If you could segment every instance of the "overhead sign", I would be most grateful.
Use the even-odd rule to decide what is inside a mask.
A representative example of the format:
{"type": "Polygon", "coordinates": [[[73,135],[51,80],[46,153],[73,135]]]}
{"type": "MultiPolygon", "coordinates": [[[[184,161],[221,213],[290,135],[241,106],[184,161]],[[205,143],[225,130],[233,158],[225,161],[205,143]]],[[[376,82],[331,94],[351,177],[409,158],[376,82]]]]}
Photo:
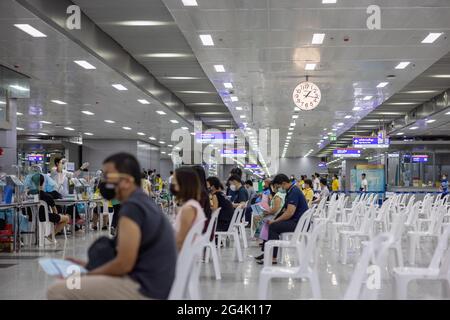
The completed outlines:
{"type": "Polygon", "coordinates": [[[220,131],[216,132],[196,132],[195,135],[196,142],[201,143],[209,143],[207,144],[214,143],[222,144],[225,143],[234,143],[235,134],[230,132],[225,132],[220,131]]]}
{"type": "Polygon", "coordinates": [[[244,168],[247,169],[258,169],[259,167],[259,165],[255,164],[245,164],[244,168]]]}
{"type": "Polygon", "coordinates": [[[427,155],[413,155],[412,158],[412,162],[415,163],[421,163],[428,162],[429,156],[427,155]]]}
{"type": "Polygon", "coordinates": [[[318,165],[319,168],[327,168],[327,163],[325,162],[320,162],[318,165]]]}
{"type": "Polygon", "coordinates": [[[353,147],[356,148],[388,148],[389,146],[389,139],[386,139],[379,136],[372,136],[368,137],[354,137],[353,140],[353,147]]]}
{"type": "Polygon", "coordinates": [[[293,100],[296,106],[302,110],[309,111],[314,109],[320,104],[321,98],[321,92],[318,86],[311,82],[306,81],[301,83],[294,89],[293,94],[293,100]]]}
{"type": "Polygon", "coordinates": [[[333,155],[334,157],[347,158],[358,158],[361,156],[361,152],[363,152],[359,149],[345,148],[338,148],[333,151],[333,155]]]}
{"type": "Polygon", "coordinates": [[[28,157],[28,161],[32,162],[36,162],[43,161],[43,155],[29,155],[28,157]]]}
{"type": "Polygon", "coordinates": [[[247,155],[247,151],[244,149],[225,148],[221,150],[221,153],[222,157],[244,157],[247,155]]]}

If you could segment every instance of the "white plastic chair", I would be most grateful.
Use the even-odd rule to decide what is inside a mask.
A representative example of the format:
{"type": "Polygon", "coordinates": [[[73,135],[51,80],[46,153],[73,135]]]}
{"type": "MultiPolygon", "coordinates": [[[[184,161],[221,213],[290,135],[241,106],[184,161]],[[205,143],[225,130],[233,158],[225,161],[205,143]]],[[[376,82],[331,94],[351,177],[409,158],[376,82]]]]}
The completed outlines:
{"type": "Polygon", "coordinates": [[[202,233],[206,219],[202,219],[192,226],[185,239],[181,250],[177,258],[175,279],[169,295],[169,300],[182,300],[186,299],[199,300],[200,298],[199,281],[200,270],[199,265],[199,261],[205,245],[206,239],[202,233]]]}
{"type": "Polygon", "coordinates": [[[410,281],[418,279],[425,280],[445,280],[450,287],[450,249],[448,246],[448,242],[450,234],[450,227],[447,227],[444,232],[439,238],[438,244],[433,255],[431,262],[427,268],[414,268],[410,267],[394,268],[394,274],[396,290],[396,295],[397,299],[406,299],[407,295],[408,285],[410,281]]]}
{"type": "Polygon", "coordinates": [[[227,231],[220,231],[216,232],[216,234],[218,238],[218,249],[220,254],[220,249],[222,242],[222,240],[224,240],[228,237],[232,237],[234,248],[235,246],[238,261],[241,262],[243,261],[243,257],[238,228],[239,228],[238,224],[238,219],[243,213],[244,208],[236,208],[234,211],[232,219],[231,219],[229,227],[227,231]]]}
{"type": "MultiPolygon", "coordinates": [[[[379,292],[379,288],[373,287],[374,288],[369,287],[367,281],[370,274],[368,272],[370,266],[375,266],[380,272],[385,266],[388,249],[392,242],[392,239],[389,234],[380,234],[370,241],[366,243],[360,258],[354,271],[349,285],[344,296],[344,300],[371,299],[376,299],[379,292]]],[[[380,273],[379,281],[381,282],[381,275],[380,273]]]]}
{"type": "MultiPolygon", "coordinates": [[[[321,293],[320,286],[316,264],[316,260],[314,258],[318,240],[320,240],[319,236],[323,231],[325,224],[321,223],[314,226],[312,232],[307,238],[306,248],[302,251],[298,246],[298,257],[299,265],[298,267],[276,266],[264,266],[260,273],[259,286],[259,299],[264,300],[268,298],[268,290],[269,284],[272,278],[305,278],[309,279],[312,290],[313,299],[321,299],[321,293]]],[[[265,252],[265,261],[267,256],[271,260],[271,252],[265,252]]],[[[271,242],[269,240],[266,245],[271,242]]]]}
{"type": "MultiPolygon", "coordinates": [[[[54,225],[49,219],[48,206],[46,202],[41,200],[40,202],[39,200],[38,215],[37,219],[38,223],[38,246],[41,247],[45,246],[45,236],[51,233],[53,239],[55,239],[55,229],[54,225]],[[44,209],[45,215],[45,221],[40,222],[39,215],[39,211],[41,207],[44,209]]],[[[64,227],[63,231],[65,239],[67,239],[66,230],[64,227]]]]}
{"type": "Polygon", "coordinates": [[[339,239],[339,232],[341,229],[354,230],[356,226],[358,216],[360,211],[365,209],[364,203],[363,202],[359,202],[353,207],[352,207],[351,211],[348,217],[343,221],[339,222],[335,222],[331,224],[331,246],[334,250],[336,247],[336,243],[339,239]]]}
{"type": "Polygon", "coordinates": [[[207,229],[205,233],[206,240],[204,244],[204,248],[206,249],[205,256],[205,262],[209,263],[210,252],[213,261],[213,265],[215,273],[216,280],[221,280],[221,274],[219,261],[218,254],[215,241],[215,237],[214,235],[216,231],[217,223],[221,208],[219,208],[213,212],[210,219],[207,229]]]}
{"type": "Polygon", "coordinates": [[[237,217],[236,226],[238,228],[238,232],[242,239],[244,248],[248,248],[248,244],[247,237],[245,230],[247,223],[245,220],[245,213],[247,206],[245,205],[240,214],[241,215],[237,217]]]}
{"type": "Polygon", "coordinates": [[[102,230],[103,226],[103,218],[104,216],[108,216],[108,233],[111,234],[111,229],[114,212],[114,210],[113,210],[110,212],[109,213],[108,201],[104,200],[102,202],[102,208],[101,213],[98,213],[99,218],[98,221],[99,219],[98,225],[99,223],[99,230],[102,230]]]}

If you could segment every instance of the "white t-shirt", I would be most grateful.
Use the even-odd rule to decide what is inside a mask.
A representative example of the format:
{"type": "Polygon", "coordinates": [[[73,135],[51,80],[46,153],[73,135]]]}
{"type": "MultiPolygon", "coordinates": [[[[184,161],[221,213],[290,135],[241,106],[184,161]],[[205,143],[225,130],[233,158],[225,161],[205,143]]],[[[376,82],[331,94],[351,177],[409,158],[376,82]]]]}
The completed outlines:
{"type": "Polygon", "coordinates": [[[368,183],[367,179],[363,179],[361,182],[361,188],[363,191],[367,191],[368,189],[368,183]]]}
{"type": "Polygon", "coordinates": [[[313,190],[316,191],[321,191],[320,184],[320,180],[317,178],[315,178],[313,182],[313,190]]]}
{"type": "Polygon", "coordinates": [[[57,190],[63,197],[68,195],[69,193],[69,179],[71,179],[74,175],[74,174],[63,169],[62,172],[58,172],[56,167],[51,168],[51,173],[50,175],[52,179],[56,182],[57,186],[57,190]]]}
{"type": "Polygon", "coordinates": [[[172,184],[173,175],[171,175],[168,179],[169,186],[171,184],[172,184]]]}

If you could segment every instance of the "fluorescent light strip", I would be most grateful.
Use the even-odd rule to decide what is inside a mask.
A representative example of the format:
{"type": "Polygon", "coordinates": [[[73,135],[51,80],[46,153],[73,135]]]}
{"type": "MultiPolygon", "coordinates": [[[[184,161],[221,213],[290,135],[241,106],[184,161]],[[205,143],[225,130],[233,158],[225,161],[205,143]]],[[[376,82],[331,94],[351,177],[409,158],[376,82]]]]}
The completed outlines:
{"type": "Polygon", "coordinates": [[[197,1],[195,0],[182,0],[183,5],[186,6],[198,6],[197,1]]]}
{"type": "Polygon", "coordinates": [[[430,120],[426,120],[426,123],[433,123],[437,120],[431,119],[430,120]]]}
{"type": "Polygon", "coordinates": [[[137,101],[142,104],[150,104],[150,102],[145,99],[138,99],[137,101]]]}
{"type": "Polygon", "coordinates": [[[112,86],[116,89],[120,91],[124,91],[128,90],[126,87],[121,84],[112,84],[112,86]]]}
{"type": "Polygon", "coordinates": [[[182,130],[188,130],[188,127],[181,127],[182,130]]]}
{"type": "Polygon", "coordinates": [[[365,101],[371,100],[373,97],[374,96],[366,96],[362,99],[365,101]]]}
{"type": "Polygon", "coordinates": [[[6,102],[4,101],[0,101],[0,104],[5,105],[6,105],[6,102]]]}
{"type": "Polygon", "coordinates": [[[71,131],[75,131],[75,129],[70,127],[64,127],[65,130],[71,131]]]}
{"type": "Polygon", "coordinates": [[[238,102],[239,101],[238,97],[234,96],[231,96],[231,101],[234,102],[238,102]]]}
{"type": "Polygon", "coordinates": [[[180,122],[176,120],[170,120],[170,122],[175,124],[180,122]]]}
{"type": "Polygon", "coordinates": [[[232,83],[226,82],[227,83],[223,83],[224,87],[228,89],[232,89],[233,87],[232,83]]]}
{"type": "Polygon", "coordinates": [[[218,72],[225,72],[225,69],[223,65],[214,65],[215,71],[218,72]]]}
{"type": "Polygon", "coordinates": [[[132,130],[132,128],[128,127],[122,127],[122,129],[127,130],[132,130]]]}
{"type": "Polygon", "coordinates": [[[46,121],[40,121],[40,123],[45,124],[52,124],[52,122],[46,121]]]}
{"type": "Polygon", "coordinates": [[[28,24],[15,24],[13,25],[33,37],[47,37],[46,35],[35,28],[28,24]]]}
{"type": "Polygon", "coordinates": [[[16,127],[16,130],[20,131],[24,131],[25,129],[20,127],[16,127]]]}
{"type": "Polygon", "coordinates": [[[158,113],[160,115],[166,115],[166,113],[164,111],[158,110],[155,112],[158,113]]]}
{"type": "Polygon", "coordinates": [[[397,69],[404,69],[411,63],[409,62],[401,62],[394,68],[397,69]]]}
{"type": "Polygon", "coordinates": [[[18,85],[11,85],[8,87],[10,87],[17,90],[22,91],[30,91],[29,89],[18,85]]]}
{"type": "Polygon", "coordinates": [[[50,101],[56,104],[62,105],[66,105],[68,103],[58,100],[52,100],[50,101]]]}
{"type": "Polygon", "coordinates": [[[305,70],[306,70],[310,71],[315,70],[316,66],[316,64],[314,63],[309,63],[305,65],[305,70]]]}
{"type": "Polygon", "coordinates": [[[324,40],[325,36],[325,34],[323,33],[315,33],[313,36],[312,40],[312,44],[322,44],[324,40]]]}
{"type": "Polygon", "coordinates": [[[76,60],[73,62],[84,68],[85,69],[89,70],[93,70],[97,68],[96,67],[84,60],[76,60]]]}
{"type": "Polygon", "coordinates": [[[377,87],[378,88],[384,88],[385,87],[390,83],[386,82],[382,82],[378,84],[377,87]]]}
{"type": "Polygon", "coordinates": [[[244,109],[241,107],[236,107],[237,112],[238,111],[242,111],[244,109]]]}
{"type": "Polygon", "coordinates": [[[140,132],[136,133],[141,136],[145,136],[145,133],[140,132]]]}
{"type": "Polygon", "coordinates": [[[337,0],[322,0],[322,4],[333,4],[337,3],[337,0]]]}
{"type": "Polygon", "coordinates": [[[94,134],[89,132],[85,132],[84,135],[91,136],[95,135],[94,134]]]}
{"type": "Polygon", "coordinates": [[[19,112],[16,112],[16,115],[19,116],[23,116],[23,113],[19,112]]]}
{"type": "Polygon", "coordinates": [[[435,42],[443,33],[429,33],[429,34],[423,41],[422,39],[422,43],[426,44],[430,44],[435,42]]]}
{"type": "Polygon", "coordinates": [[[90,115],[94,115],[96,114],[90,111],[84,110],[86,111],[82,111],[83,114],[90,115]]]}
{"type": "Polygon", "coordinates": [[[104,120],[104,122],[108,123],[113,124],[116,122],[112,120],[104,120]]]}
{"type": "Polygon", "coordinates": [[[200,38],[204,46],[214,46],[214,42],[211,35],[207,34],[203,34],[205,35],[199,35],[200,38]]]}
{"type": "Polygon", "coordinates": [[[157,139],[154,137],[149,137],[149,139],[153,141],[157,139]]]}

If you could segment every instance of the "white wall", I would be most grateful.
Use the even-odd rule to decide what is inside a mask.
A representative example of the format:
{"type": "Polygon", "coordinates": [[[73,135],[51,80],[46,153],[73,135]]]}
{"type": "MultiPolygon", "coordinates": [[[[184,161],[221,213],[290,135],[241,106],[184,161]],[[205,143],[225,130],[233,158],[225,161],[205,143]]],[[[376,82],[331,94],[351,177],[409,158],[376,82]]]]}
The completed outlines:
{"type": "Polygon", "coordinates": [[[94,171],[100,169],[104,160],[109,156],[121,152],[126,152],[131,154],[137,157],[137,147],[136,140],[120,140],[90,139],[83,141],[82,156],[83,162],[89,162],[90,166],[89,170],[94,171]]]}
{"type": "Polygon", "coordinates": [[[173,171],[174,169],[173,163],[171,159],[161,159],[160,162],[159,171],[158,171],[163,179],[168,179],[168,178],[170,175],[170,171],[173,171]]]}
{"type": "Polygon", "coordinates": [[[307,175],[308,179],[314,172],[321,173],[327,173],[327,169],[317,167],[320,161],[321,163],[320,158],[314,157],[302,157],[300,158],[280,158],[279,173],[283,173],[287,175],[287,176],[294,175],[298,177],[303,174],[307,175]]]}

